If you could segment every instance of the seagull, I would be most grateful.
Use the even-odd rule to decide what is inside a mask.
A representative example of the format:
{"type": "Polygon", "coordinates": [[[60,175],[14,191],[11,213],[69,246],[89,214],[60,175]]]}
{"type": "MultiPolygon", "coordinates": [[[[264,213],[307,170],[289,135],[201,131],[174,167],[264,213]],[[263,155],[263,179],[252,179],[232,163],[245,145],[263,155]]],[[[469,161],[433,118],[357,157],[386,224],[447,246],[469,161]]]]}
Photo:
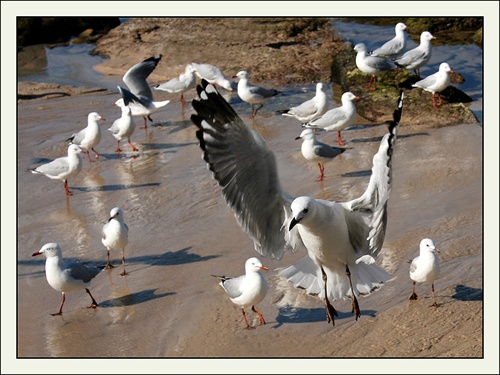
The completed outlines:
{"type": "Polygon", "coordinates": [[[328,131],[337,131],[337,141],[339,146],[345,145],[341,137],[341,131],[351,125],[356,116],[356,107],[353,100],[359,100],[359,97],[350,92],[344,92],[341,98],[342,106],[334,108],[328,111],[320,118],[308,123],[302,126],[310,128],[319,128],[328,131]]]}
{"type": "Polygon", "coordinates": [[[37,174],[42,174],[51,179],[63,180],[66,195],[70,195],[74,194],[69,189],[68,184],[68,180],[76,176],[81,171],[82,165],[82,161],[79,154],[83,151],[75,144],[70,144],[68,148],[68,154],[66,157],[62,157],[55,159],[49,163],[43,164],[31,170],[32,173],[37,174]]]}
{"type": "Polygon", "coordinates": [[[239,78],[237,89],[238,96],[244,101],[251,104],[252,112],[252,117],[256,116],[258,110],[263,107],[264,102],[270,98],[279,94],[278,90],[271,89],[267,89],[262,87],[249,84],[248,79],[249,76],[247,71],[240,71],[232,78],[239,78]],[[257,108],[253,107],[258,104],[257,108]]]}
{"type": "Polygon", "coordinates": [[[420,254],[411,261],[409,274],[411,279],[413,280],[413,291],[409,299],[412,300],[417,300],[417,295],[415,292],[415,287],[416,283],[431,283],[432,289],[433,302],[432,306],[438,307],[435,297],[434,285],[434,281],[438,279],[440,271],[439,259],[436,254],[441,252],[435,247],[433,240],[426,238],[420,241],[420,254]]]}
{"type": "Polygon", "coordinates": [[[385,43],[380,47],[376,49],[369,54],[372,56],[376,56],[384,58],[394,58],[400,55],[403,51],[405,47],[405,35],[404,30],[408,27],[402,22],[396,24],[395,29],[395,37],[385,43]]]}
{"type": "Polygon", "coordinates": [[[379,75],[385,72],[396,69],[397,67],[394,62],[385,59],[381,57],[369,55],[368,56],[366,47],[364,43],[360,43],[355,45],[354,49],[357,53],[356,58],[356,65],[358,69],[365,73],[370,74],[370,81],[366,88],[371,88],[372,91],[376,90],[377,75],[379,75]],[[372,83],[375,85],[371,87],[372,83]]]}
{"type": "Polygon", "coordinates": [[[178,78],[174,78],[164,83],[155,86],[155,90],[165,91],[169,93],[181,93],[181,97],[182,109],[184,109],[185,103],[183,94],[188,90],[195,87],[196,82],[195,69],[192,64],[187,64],[184,72],[180,74],[178,78]]]}
{"type": "Polygon", "coordinates": [[[327,108],[327,97],[324,91],[324,84],[320,82],[316,84],[316,95],[312,98],[298,106],[292,107],[286,110],[280,111],[283,116],[293,117],[303,123],[307,123],[316,119],[322,116],[326,112],[327,108]]]}
{"type": "Polygon", "coordinates": [[[316,181],[323,181],[324,175],[324,163],[332,160],[337,156],[343,153],[347,149],[330,146],[317,140],[313,129],[309,128],[305,128],[298,137],[294,138],[297,140],[300,139],[304,140],[301,146],[301,152],[304,158],[309,161],[317,162],[320,170],[320,175],[316,181]]]}
{"type": "Polygon", "coordinates": [[[191,65],[195,68],[195,73],[200,79],[204,79],[210,83],[214,85],[220,86],[229,91],[233,91],[231,83],[225,76],[220,69],[215,66],[208,64],[202,63],[204,64],[196,63],[192,62],[191,65]]]}
{"type": "Polygon", "coordinates": [[[259,271],[262,270],[268,270],[268,268],[262,265],[261,261],[255,257],[251,257],[245,263],[245,275],[234,278],[223,276],[211,275],[221,280],[219,284],[226,292],[233,303],[241,307],[242,312],[246,325],[246,329],[254,329],[255,327],[249,325],[246,317],[245,308],[251,307],[252,311],[258,316],[259,324],[266,324],[263,315],[255,309],[255,305],[261,302],[265,297],[269,289],[267,281],[259,271]]]}
{"type": "Polygon", "coordinates": [[[420,44],[415,48],[410,50],[405,53],[400,57],[394,60],[397,66],[403,67],[409,70],[413,69],[416,75],[420,77],[420,67],[426,64],[430,60],[432,53],[432,49],[431,40],[436,39],[429,31],[425,31],[421,33],[420,40],[420,44]]]}
{"type": "Polygon", "coordinates": [[[372,173],[366,191],[358,198],[342,203],[303,196],[294,198],[282,188],[278,174],[276,157],[259,133],[250,129],[211,84],[204,81],[197,88],[199,98],[192,101],[196,113],[190,117],[198,129],[196,133],[207,166],[222,189],[222,195],[242,228],[253,241],[255,250],[262,256],[281,259],[287,249],[295,250],[302,242],[309,254],[292,266],[282,270],[293,281],[299,272],[304,274],[294,285],[311,291],[311,283],[317,284],[323,281],[322,291],[327,313],[327,321],[334,323],[335,311],[328,298],[344,298],[350,293],[353,303],[353,311],[357,318],[361,315],[355,294],[368,294],[379,286],[387,275],[385,271],[373,264],[383,245],[387,220],[387,207],[392,179],[391,162],[402,108],[403,91],[393,115],[394,121],[389,124],[389,133],[383,136],[379,149],[373,159],[372,173]]]}
{"type": "Polygon", "coordinates": [[[125,269],[125,259],[124,252],[125,248],[128,243],[128,232],[129,230],[127,225],[124,221],[123,211],[118,207],[114,207],[110,212],[110,216],[107,223],[103,226],[102,233],[102,243],[107,249],[107,263],[105,268],[115,268],[110,262],[110,250],[122,250],[122,258],[123,270],[119,275],[124,276],[128,274],[125,269]]]}
{"type": "Polygon", "coordinates": [[[97,112],[91,112],[88,116],[88,123],[87,127],[81,130],[77,133],[72,134],[72,136],[65,141],[67,141],[80,147],[84,149],[88,157],[89,163],[91,163],[91,159],[89,149],[93,151],[97,160],[99,156],[98,152],[94,149],[99,143],[101,139],[101,133],[99,125],[97,121],[103,120],[104,122],[105,118],[101,117],[97,112]]]}
{"type": "Polygon", "coordinates": [[[62,293],[62,300],[59,311],[50,315],[62,315],[62,311],[65,300],[65,293],[78,291],[84,289],[89,295],[92,301],[90,308],[96,308],[98,305],[88,288],[93,278],[97,276],[102,270],[92,266],[87,266],[74,262],[68,262],[63,259],[61,247],[56,243],[47,243],[38,251],[31,256],[36,256],[44,253],[46,257],[45,269],[47,281],[52,288],[62,293]]]}
{"type": "MultiPolygon", "coordinates": [[[[131,141],[130,138],[135,130],[135,123],[132,115],[132,111],[130,107],[128,102],[125,103],[127,104],[121,107],[122,114],[120,118],[114,121],[112,125],[109,129],[117,141],[117,147],[116,152],[121,152],[120,145],[120,141],[125,138],[127,138],[129,145],[132,147],[133,151],[139,151],[136,147],[131,141]]],[[[118,88],[121,92],[123,88],[119,87],[118,88]]]]}
{"type": "Polygon", "coordinates": [[[127,100],[134,116],[142,116],[144,119],[144,126],[140,128],[147,128],[147,119],[152,122],[150,115],[159,109],[167,105],[171,100],[167,100],[158,102],[154,101],[152,91],[146,80],[156,67],[161,59],[162,55],[155,55],[135,65],[128,70],[123,77],[123,81],[127,86],[129,90],[122,88],[120,91],[123,97],[119,99],[113,104],[122,107],[124,106],[127,100]]]}
{"type": "Polygon", "coordinates": [[[412,87],[416,87],[432,93],[432,102],[435,109],[439,109],[435,99],[436,92],[439,99],[439,106],[442,106],[443,102],[440,93],[449,86],[451,79],[449,72],[453,72],[450,67],[448,63],[444,62],[440,64],[439,71],[429,76],[424,79],[419,81],[412,85],[412,87]]]}

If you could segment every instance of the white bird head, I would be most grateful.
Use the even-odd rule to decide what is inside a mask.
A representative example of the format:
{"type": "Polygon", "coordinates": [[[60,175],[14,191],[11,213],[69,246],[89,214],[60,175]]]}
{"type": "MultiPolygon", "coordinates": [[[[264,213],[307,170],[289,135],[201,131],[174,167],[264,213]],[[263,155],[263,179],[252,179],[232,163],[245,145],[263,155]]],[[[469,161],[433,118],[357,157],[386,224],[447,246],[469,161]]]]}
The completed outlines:
{"type": "Polygon", "coordinates": [[[429,41],[433,39],[437,39],[430,33],[431,32],[425,31],[421,33],[420,41],[421,43],[427,41],[429,41]]]}
{"type": "Polygon", "coordinates": [[[434,243],[433,240],[429,239],[430,238],[426,238],[420,241],[420,252],[435,252],[440,253],[440,251],[436,248],[434,243]]]}
{"type": "Polygon", "coordinates": [[[316,91],[318,92],[323,90],[324,86],[323,83],[319,82],[320,83],[317,83],[316,87],[316,91]]]}
{"type": "Polygon", "coordinates": [[[91,112],[88,116],[88,120],[89,122],[93,121],[98,122],[96,121],[103,120],[103,121],[106,120],[102,117],[96,112],[91,112]]]}
{"type": "Polygon", "coordinates": [[[248,79],[249,75],[247,71],[241,71],[239,72],[234,76],[240,79],[248,79]]]}
{"type": "Polygon", "coordinates": [[[185,73],[190,74],[195,72],[196,70],[192,64],[187,64],[185,68],[185,73]]]}
{"type": "Polygon", "coordinates": [[[351,92],[346,92],[342,95],[341,99],[342,103],[344,103],[355,100],[359,100],[359,97],[355,95],[351,92]]]}
{"type": "Polygon", "coordinates": [[[115,219],[121,221],[123,221],[124,217],[123,212],[119,207],[114,207],[110,212],[110,216],[108,221],[115,219]]]}
{"type": "Polygon", "coordinates": [[[70,144],[68,148],[68,155],[73,155],[81,153],[82,151],[79,146],[78,146],[74,144],[70,144]]]}
{"type": "Polygon", "coordinates": [[[403,23],[397,23],[395,27],[396,31],[401,30],[402,30],[402,31],[406,29],[408,27],[403,23]]]}
{"type": "Polygon", "coordinates": [[[312,140],[315,139],[315,134],[313,129],[311,128],[307,128],[303,130],[299,136],[294,139],[312,140]]]}
{"type": "Polygon", "coordinates": [[[443,62],[443,63],[440,64],[439,71],[446,72],[453,72],[448,63],[443,62]]]}
{"type": "Polygon", "coordinates": [[[61,257],[62,253],[62,251],[60,247],[57,243],[47,243],[38,251],[32,254],[34,255],[31,256],[42,255],[40,254],[45,254],[47,258],[51,257],[55,257],[57,256],[61,257]]]}
{"type": "Polygon", "coordinates": [[[366,52],[367,51],[366,47],[364,43],[359,43],[354,46],[354,51],[358,52],[358,53],[362,52],[366,52]]]}
{"type": "Polygon", "coordinates": [[[121,98],[119,99],[112,104],[116,106],[117,106],[121,108],[125,106],[124,100],[125,99],[121,98]]]}
{"type": "Polygon", "coordinates": [[[313,198],[305,196],[296,198],[292,203],[291,206],[292,213],[292,217],[291,221],[289,225],[289,231],[297,224],[310,217],[313,212],[315,207],[315,203],[313,198]]]}
{"type": "Polygon", "coordinates": [[[261,261],[257,258],[253,257],[248,259],[245,263],[245,269],[246,273],[253,272],[258,272],[261,270],[268,270],[268,268],[262,265],[261,261]]]}

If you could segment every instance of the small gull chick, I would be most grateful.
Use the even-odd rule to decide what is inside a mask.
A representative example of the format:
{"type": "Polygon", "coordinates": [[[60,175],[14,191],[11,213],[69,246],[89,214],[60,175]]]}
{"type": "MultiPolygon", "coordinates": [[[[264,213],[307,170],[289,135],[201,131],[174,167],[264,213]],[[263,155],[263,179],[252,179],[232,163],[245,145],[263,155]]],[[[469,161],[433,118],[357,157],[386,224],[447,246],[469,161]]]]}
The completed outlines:
{"type": "Polygon", "coordinates": [[[118,99],[114,104],[120,107],[126,106],[125,101],[128,101],[133,116],[140,116],[144,118],[144,124],[143,128],[147,129],[147,119],[152,122],[150,115],[168,104],[171,100],[159,101],[160,102],[154,101],[152,91],[146,80],[154,70],[161,59],[162,55],[155,55],[133,66],[127,71],[123,77],[123,81],[127,85],[128,89],[123,88],[120,91],[122,98],[118,99]]]}
{"type": "Polygon", "coordinates": [[[354,49],[357,53],[356,58],[356,65],[358,69],[367,74],[370,74],[370,81],[366,88],[371,88],[371,91],[377,90],[376,89],[377,76],[383,73],[396,69],[397,67],[394,62],[391,61],[378,56],[368,55],[366,47],[364,43],[360,43],[355,45],[354,49]],[[371,86],[373,82],[373,88],[371,86]]]}
{"type": "Polygon", "coordinates": [[[252,110],[252,117],[256,116],[258,110],[263,107],[264,103],[270,98],[279,94],[278,90],[272,89],[268,89],[263,87],[250,84],[248,79],[249,75],[247,71],[240,71],[232,78],[239,78],[237,89],[238,96],[245,102],[250,103],[252,110]]]}
{"type": "Polygon", "coordinates": [[[436,109],[443,105],[442,99],[440,93],[449,86],[451,80],[450,73],[453,72],[450,67],[450,65],[444,62],[440,64],[439,71],[419,81],[412,85],[412,87],[416,87],[432,93],[432,99],[433,107],[436,109]],[[436,93],[438,95],[439,105],[436,102],[435,97],[436,93]]]}
{"type": "Polygon", "coordinates": [[[87,127],[81,130],[77,133],[72,134],[72,136],[66,140],[70,142],[70,143],[75,144],[81,148],[84,149],[88,157],[89,162],[91,162],[91,159],[89,151],[91,149],[94,153],[96,159],[100,158],[98,152],[94,149],[99,143],[101,139],[101,131],[98,122],[99,120],[105,121],[105,118],[101,117],[97,112],[93,112],[88,115],[88,123],[87,127]]]}
{"type": "Polygon", "coordinates": [[[303,123],[307,123],[317,119],[325,113],[327,109],[327,97],[324,91],[324,87],[323,83],[319,82],[316,86],[316,93],[314,97],[299,105],[279,112],[284,116],[293,117],[303,123]]]}
{"type": "Polygon", "coordinates": [[[255,309],[255,305],[261,302],[265,297],[269,289],[267,281],[259,271],[264,270],[268,270],[268,268],[262,265],[261,261],[257,257],[252,257],[245,262],[245,274],[235,278],[211,275],[221,280],[219,284],[226,292],[233,303],[241,307],[242,312],[246,325],[246,329],[254,329],[255,327],[249,325],[246,317],[245,308],[251,307],[252,311],[256,313],[259,320],[259,324],[266,324],[263,315],[255,309]]]}
{"type": "Polygon", "coordinates": [[[163,83],[156,86],[155,87],[156,90],[165,91],[169,93],[179,93],[181,94],[180,98],[182,106],[182,109],[184,109],[185,103],[184,96],[184,92],[190,89],[195,87],[196,82],[195,69],[192,64],[187,64],[184,72],[180,74],[178,78],[174,78],[168,81],[163,83]]]}
{"type": "Polygon", "coordinates": [[[420,74],[420,67],[424,66],[430,60],[432,53],[432,47],[431,40],[436,39],[429,31],[425,31],[421,33],[420,40],[420,44],[416,47],[406,52],[400,57],[394,60],[395,64],[398,66],[403,67],[409,70],[413,69],[415,73],[419,78],[420,74]]]}
{"type": "Polygon", "coordinates": [[[345,129],[352,124],[356,116],[356,107],[353,100],[359,100],[359,97],[350,92],[345,92],[341,98],[342,106],[334,108],[328,111],[320,118],[306,124],[303,126],[310,128],[319,128],[328,131],[337,131],[337,141],[339,146],[345,145],[341,137],[341,130],[345,129]]]}
{"type": "Polygon", "coordinates": [[[413,281],[413,290],[409,300],[417,300],[418,296],[415,292],[415,287],[416,283],[431,283],[432,289],[433,302],[432,306],[438,307],[438,305],[435,298],[434,283],[439,277],[440,269],[439,259],[436,254],[441,252],[435,247],[433,240],[426,238],[420,242],[420,251],[419,255],[411,261],[410,269],[409,273],[410,277],[413,281]]]}
{"type": "Polygon", "coordinates": [[[80,155],[82,151],[76,144],[70,144],[68,148],[68,156],[57,158],[50,162],[39,166],[31,170],[32,173],[37,174],[42,174],[51,179],[63,180],[63,182],[66,195],[70,195],[74,194],[69,189],[68,180],[76,176],[81,171],[82,165],[82,161],[80,155]]]}
{"type": "Polygon", "coordinates": [[[107,249],[107,263],[105,268],[115,268],[110,262],[110,251],[115,250],[122,250],[122,260],[123,270],[119,275],[124,276],[128,274],[125,269],[125,259],[124,252],[125,248],[128,243],[128,235],[129,229],[127,225],[124,221],[123,211],[118,207],[114,207],[110,212],[110,216],[107,223],[103,226],[102,233],[102,243],[107,249]]]}
{"type": "Polygon", "coordinates": [[[90,308],[96,308],[98,305],[88,288],[93,278],[97,276],[102,270],[92,266],[86,266],[76,262],[70,262],[63,259],[61,247],[56,243],[47,243],[38,251],[31,256],[45,254],[46,258],[45,269],[47,281],[52,288],[62,293],[62,300],[59,311],[50,315],[62,315],[63,306],[65,302],[65,293],[80,291],[84,289],[89,295],[92,301],[90,308]]]}
{"type": "Polygon", "coordinates": [[[303,140],[301,147],[301,153],[306,160],[317,163],[320,170],[320,175],[316,181],[322,181],[324,177],[324,163],[331,161],[337,156],[343,153],[347,149],[330,146],[317,140],[314,130],[310,128],[305,128],[298,137],[295,138],[296,140],[301,139],[303,140]]]}
{"type": "Polygon", "coordinates": [[[384,58],[394,58],[400,55],[403,51],[405,47],[405,35],[404,30],[406,29],[406,25],[400,22],[396,24],[395,29],[395,34],[394,38],[384,43],[381,47],[377,48],[370,53],[371,56],[376,56],[384,58]]]}

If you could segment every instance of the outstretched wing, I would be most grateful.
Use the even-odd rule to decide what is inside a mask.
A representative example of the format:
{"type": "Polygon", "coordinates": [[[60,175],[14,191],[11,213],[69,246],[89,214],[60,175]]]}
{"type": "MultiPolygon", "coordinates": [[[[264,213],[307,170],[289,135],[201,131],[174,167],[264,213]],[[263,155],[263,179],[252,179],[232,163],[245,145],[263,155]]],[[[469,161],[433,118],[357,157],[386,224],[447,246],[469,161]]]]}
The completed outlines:
{"type": "Polygon", "coordinates": [[[287,248],[294,247],[299,238],[297,231],[288,232],[284,226],[291,218],[290,206],[292,199],[282,188],[278,176],[275,156],[258,133],[251,131],[213,86],[202,80],[202,86],[198,85],[197,90],[200,99],[191,102],[197,114],[191,115],[191,119],[198,128],[196,134],[203,152],[203,157],[222,189],[222,195],[233,211],[240,225],[254,242],[255,250],[261,255],[280,259],[287,248]]]}
{"type": "Polygon", "coordinates": [[[138,97],[142,100],[152,101],[153,97],[151,89],[148,84],[146,80],[156,67],[161,59],[162,55],[155,55],[135,65],[128,70],[124,76],[123,80],[126,84],[132,93],[138,97]]]}

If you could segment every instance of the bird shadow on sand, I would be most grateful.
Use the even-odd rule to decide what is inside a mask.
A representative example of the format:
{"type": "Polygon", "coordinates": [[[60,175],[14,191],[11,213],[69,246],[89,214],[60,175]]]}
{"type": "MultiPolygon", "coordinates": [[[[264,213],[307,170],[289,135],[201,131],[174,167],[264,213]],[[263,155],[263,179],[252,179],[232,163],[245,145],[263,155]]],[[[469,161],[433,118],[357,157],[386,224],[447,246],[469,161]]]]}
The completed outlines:
{"type": "Polygon", "coordinates": [[[451,298],[462,301],[482,301],[483,299],[483,293],[482,289],[475,288],[469,287],[462,285],[457,285],[455,288],[455,294],[451,296],[451,298]]]}
{"type": "Polygon", "coordinates": [[[130,189],[135,188],[142,188],[149,187],[158,186],[161,184],[157,182],[152,182],[152,183],[124,185],[106,185],[102,186],[82,187],[71,187],[72,190],[84,192],[107,191],[114,191],[130,189]]]}
{"type": "Polygon", "coordinates": [[[136,305],[142,303],[147,302],[152,300],[169,296],[177,294],[174,292],[169,292],[156,294],[157,289],[149,289],[138,292],[132,293],[119,297],[99,302],[99,307],[104,308],[111,308],[115,307],[136,305]]]}
{"type": "Polygon", "coordinates": [[[171,252],[172,251],[168,251],[162,254],[155,255],[139,256],[127,258],[126,262],[129,264],[144,264],[150,266],[171,266],[192,263],[206,261],[220,256],[215,255],[203,256],[193,253],[188,252],[192,247],[187,247],[180,250],[171,252]]]}
{"type": "MultiPolygon", "coordinates": [[[[284,307],[280,307],[276,320],[277,324],[272,328],[278,328],[287,323],[301,323],[322,322],[326,322],[326,312],[325,308],[314,308],[310,309],[304,308],[297,308],[290,306],[286,306],[284,307]]],[[[354,318],[354,314],[351,312],[342,312],[337,310],[338,315],[335,320],[350,318],[354,318]]],[[[370,316],[375,316],[377,311],[371,310],[361,311],[361,315],[370,316]]]]}
{"type": "MultiPolygon", "coordinates": [[[[381,137],[376,137],[357,139],[353,139],[348,142],[357,143],[362,143],[379,142],[382,140],[383,136],[379,136],[381,137]]],[[[409,138],[417,136],[430,136],[430,134],[425,132],[421,132],[419,133],[415,133],[402,135],[398,135],[397,137],[398,139],[402,139],[409,138]]]]}

